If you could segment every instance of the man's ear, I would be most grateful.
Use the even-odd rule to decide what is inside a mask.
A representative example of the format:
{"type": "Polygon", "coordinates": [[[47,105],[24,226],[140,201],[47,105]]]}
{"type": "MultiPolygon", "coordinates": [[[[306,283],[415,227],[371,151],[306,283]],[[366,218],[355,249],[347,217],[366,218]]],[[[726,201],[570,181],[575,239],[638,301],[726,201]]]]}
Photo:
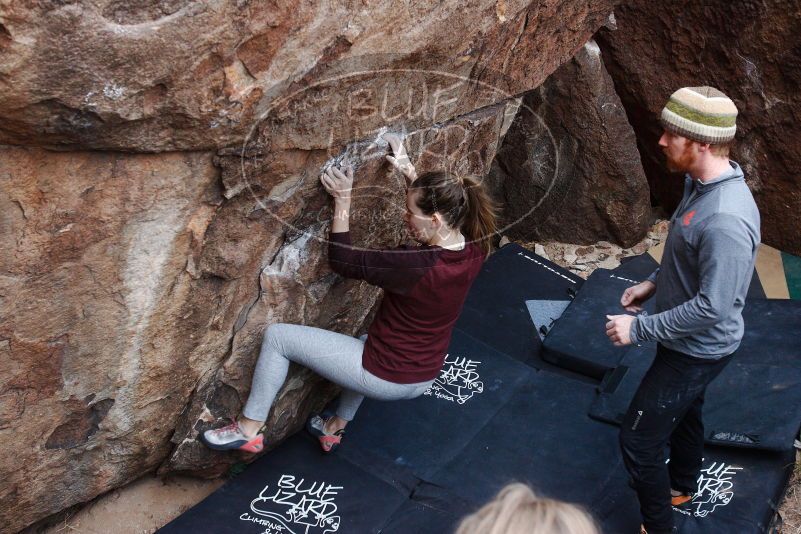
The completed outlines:
{"type": "Polygon", "coordinates": [[[698,142],[698,152],[704,152],[709,151],[710,147],[710,143],[702,143],[698,142]]]}

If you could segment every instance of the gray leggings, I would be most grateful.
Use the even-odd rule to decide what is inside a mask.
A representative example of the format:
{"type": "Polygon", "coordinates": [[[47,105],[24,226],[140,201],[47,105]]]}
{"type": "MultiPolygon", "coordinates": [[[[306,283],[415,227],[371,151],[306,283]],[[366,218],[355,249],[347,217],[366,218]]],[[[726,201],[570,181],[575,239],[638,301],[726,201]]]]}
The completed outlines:
{"type": "Polygon", "coordinates": [[[298,363],[344,388],[339,400],[337,415],[347,421],[351,421],[365,396],[380,400],[410,399],[421,395],[435,380],[411,384],[392,383],[375,376],[362,368],[362,354],[365,340],[313,327],[278,323],[268,327],[264,336],[252,383],[252,388],[243,412],[244,416],[255,421],[265,421],[277,394],[285,381],[290,361],[298,363]]]}

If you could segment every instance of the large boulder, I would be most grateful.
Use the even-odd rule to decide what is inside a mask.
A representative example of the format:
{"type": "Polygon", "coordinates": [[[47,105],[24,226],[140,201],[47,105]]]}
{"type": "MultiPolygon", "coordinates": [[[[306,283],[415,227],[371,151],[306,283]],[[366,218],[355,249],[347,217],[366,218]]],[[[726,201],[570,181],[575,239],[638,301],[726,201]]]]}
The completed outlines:
{"type": "Polygon", "coordinates": [[[560,67],[539,88],[525,94],[518,112],[494,160],[489,180],[503,207],[503,232],[514,238],[526,240],[552,240],[583,244],[606,240],[630,247],[645,236],[650,220],[650,203],[648,187],[637,149],[635,136],[595,42],[590,40],[572,60],[560,67]]]}
{"type": "Polygon", "coordinates": [[[0,143],[140,151],[191,150],[227,147],[242,142],[271,106],[303,89],[314,88],[303,101],[320,113],[292,117],[306,120],[303,143],[328,146],[330,132],[340,143],[356,139],[332,101],[358,103],[363,133],[389,123],[416,129],[470,112],[536,86],[595,32],[619,0],[544,0],[481,0],[441,2],[384,0],[363,6],[344,1],[226,0],[195,2],[188,0],[154,0],[140,3],[121,0],[89,0],[81,2],[28,2],[3,4],[0,28],[0,143]],[[417,103],[440,92],[434,107],[409,117],[402,113],[408,100],[417,103]],[[337,84],[344,71],[366,73],[358,83],[337,84]],[[420,83],[423,71],[439,73],[440,84],[420,83]],[[374,99],[371,116],[359,100],[374,99]],[[470,78],[474,83],[450,87],[461,78],[470,78]],[[491,96],[479,89],[484,86],[496,88],[491,96]],[[389,109],[379,106],[388,91],[389,109]],[[389,72],[398,74],[392,84],[386,84],[389,72]]]}
{"type": "MultiPolygon", "coordinates": [[[[401,183],[383,160],[388,148],[379,135],[388,128],[405,134],[410,153],[422,170],[446,167],[458,172],[486,173],[504,130],[512,95],[533,88],[573,55],[606,18],[617,1],[549,0],[545,2],[389,3],[359,9],[347,3],[216,2],[95,0],[83,2],[45,2],[4,4],[0,24],[0,142],[24,147],[0,146],[0,217],[4,255],[0,261],[0,436],[5,454],[0,458],[0,522],[11,531],[158,469],[216,475],[242,457],[212,453],[198,446],[195,435],[219,417],[234,415],[245,399],[264,326],[281,321],[307,324],[356,335],[363,327],[381,294],[374,287],[340,278],[329,270],[325,250],[330,201],[316,180],[322,168],[347,159],[356,164],[359,191],[351,218],[357,244],[388,247],[404,239],[398,220],[403,204],[401,183]]],[[[308,372],[293,368],[271,416],[268,442],[275,443],[301,424],[309,410],[333,396],[333,388],[308,372]]]]}
{"type": "MultiPolygon", "coordinates": [[[[321,168],[346,158],[356,165],[357,192],[352,215],[354,240],[364,246],[391,246],[405,239],[401,223],[404,206],[402,179],[385,163],[386,143],[360,139],[332,157],[325,151],[290,150],[242,156],[238,151],[144,155],[80,152],[55,153],[40,149],[6,147],[0,151],[0,203],[3,207],[3,274],[0,278],[0,377],[0,434],[6,454],[0,458],[2,519],[12,530],[130,481],[162,464],[162,472],[181,470],[209,476],[223,473],[231,463],[252,458],[210,452],[196,441],[197,434],[221,417],[235,415],[245,400],[264,327],[277,321],[308,324],[354,335],[360,331],[381,293],[368,284],[344,280],[329,270],[325,250],[331,202],[316,180],[321,168]]],[[[485,174],[496,149],[507,106],[504,102],[432,127],[407,133],[406,143],[419,168],[485,174]]],[[[298,428],[311,409],[331,398],[335,389],[305,369],[293,369],[270,418],[268,439],[273,445],[298,428]]]]}
{"type": "Polygon", "coordinates": [[[616,11],[617,31],[601,30],[598,38],[608,68],[639,139],[644,166],[655,198],[668,211],[675,209],[681,194],[682,176],[670,175],[664,169],[664,157],[656,144],[662,131],[658,121],[659,113],[673,91],[684,86],[712,85],[733,99],[739,110],[738,127],[732,158],[741,164],[761,212],[763,241],[771,245],[801,255],[801,146],[801,50],[801,4],[796,0],[777,0],[769,2],[706,0],[669,0],[665,2],[634,0],[621,5],[616,11]]]}
{"type": "MultiPolygon", "coordinates": [[[[0,463],[0,518],[5,532],[13,532],[36,519],[119,486],[156,467],[169,450],[175,423],[198,379],[213,363],[214,350],[199,346],[201,328],[219,329],[229,304],[224,281],[195,281],[186,269],[188,260],[202,251],[205,231],[222,204],[217,170],[209,153],[180,153],[160,155],[128,155],[84,152],[54,153],[40,149],[7,147],[0,150],[0,212],[2,220],[0,274],[0,463]],[[195,300],[208,285],[205,301],[195,300]]],[[[216,350],[224,354],[224,338],[216,350]]]]}

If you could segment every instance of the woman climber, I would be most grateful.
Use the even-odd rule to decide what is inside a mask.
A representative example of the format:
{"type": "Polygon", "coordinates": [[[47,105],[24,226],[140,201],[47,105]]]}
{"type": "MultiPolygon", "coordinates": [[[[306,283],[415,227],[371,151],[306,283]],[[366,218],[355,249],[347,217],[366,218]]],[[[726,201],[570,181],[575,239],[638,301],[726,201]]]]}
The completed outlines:
{"type": "Polygon", "coordinates": [[[351,167],[330,168],[320,176],[321,183],[334,200],[334,211],[329,240],[329,261],[333,270],[345,277],[364,280],[385,290],[383,299],[365,340],[309,326],[273,323],[266,330],[254,374],[251,391],[241,416],[229,426],[203,432],[201,439],[208,447],[219,450],[238,449],[250,452],[263,450],[262,429],[275,398],[285,380],[290,361],[296,362],[343,387],[335,414],[327,419],[315,414],[307,422],[307,429],[318,438],[324,451],[329,452],[339,445],[347,423],[351,421],[365,396],[381,400],[411,399],[420,395],[430,386],[441,370],[453,329],[471,285],[491,249],[490,240],[495,231],[495,207],[480,183],[469,177],[457,177],[445,172],[432,172],[417,176],[400,138],[393,134],[384,134],[394,154],[385,157],[407,180],[405,223],[411,235],[421,246],[376,250],[352,248],[348,226],[354,173],[351,167]]]}

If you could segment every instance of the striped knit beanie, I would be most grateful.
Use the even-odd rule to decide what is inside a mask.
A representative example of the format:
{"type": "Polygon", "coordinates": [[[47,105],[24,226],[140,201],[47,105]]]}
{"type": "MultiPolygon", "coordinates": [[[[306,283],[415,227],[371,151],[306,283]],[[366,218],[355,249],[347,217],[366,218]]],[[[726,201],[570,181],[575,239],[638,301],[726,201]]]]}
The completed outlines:
{"type": "Polygon", "coordinates": [[[661,118],[662,125],[665,129],[674,133],[702,143],[717,144],[725,143],[734,139],[736,128],[737,107],[725,94],[714,88],[706,86],[704,87],[688,87],[682,88],[673,93],[662,111],[661,118]]]}

